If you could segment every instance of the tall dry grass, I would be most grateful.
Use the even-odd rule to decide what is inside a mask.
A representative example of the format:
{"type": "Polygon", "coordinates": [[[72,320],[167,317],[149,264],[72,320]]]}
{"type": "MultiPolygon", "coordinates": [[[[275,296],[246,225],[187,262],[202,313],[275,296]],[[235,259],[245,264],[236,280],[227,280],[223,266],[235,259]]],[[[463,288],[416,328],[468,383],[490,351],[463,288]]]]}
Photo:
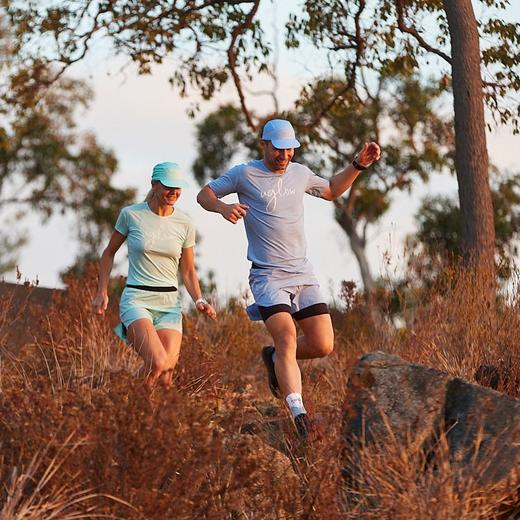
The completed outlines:
{"type": "Polygon", "coordinates": [[[499,390],[520,397],[520,297],[501,304],[495,331],[482,320],[478,284],[469,278],[451,273],[442,284],[420,295],[402,297],[401,327],[393,326],[390,299],[383,292],[378,301],[382,319],[374,325],[374,313],[352,287],[343,295],[347,309],[333,311],[336,340],[335,352],[328,358],[303,364],[306,407],[319,419],[321,436],[306,448],[297,442],[289,416],[269,394],[258,351],[269,340],[262,325],[248,320],[241,302],[234,301],[220,311],[217,324],[196,316],[187,316],[181,356],[172,389],[158,387],[152,392],[132,376],[139,365],[138,357],[110,331],[118,316],[114,305],[103,320],[90,314],[90,302],[95,286],[94,276],[69,280],[68,292],[59,296],[35,329],[35,341],[14,355],[2,355],[0,366],[0,518],[87,518],[176,519],[409,518],[476,519],[513,518],[519,513],[511,485],[485,486],[448,462],[447,450],[438,449],[435,461],[424,462],[425,454],[387,443],[349,452],[341,440],[341,417],[349,371],[362,353],[382,349],[473,381],[479,365],[494,365],[507,376],[499,380],[499,390]],[[348,457],[355,457],[358,470],[349,474],[348,457]],[[410,300],[420,302],[406,308],[410,300]]]}

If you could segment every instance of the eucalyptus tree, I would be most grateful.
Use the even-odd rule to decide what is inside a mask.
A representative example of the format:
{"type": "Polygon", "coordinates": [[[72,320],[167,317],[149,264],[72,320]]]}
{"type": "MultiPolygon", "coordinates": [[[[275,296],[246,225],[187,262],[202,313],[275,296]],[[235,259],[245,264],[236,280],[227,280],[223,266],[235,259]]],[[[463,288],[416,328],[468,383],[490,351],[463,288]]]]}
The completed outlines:
{"type": "Polygon", "coordinates": [[[357,86],[359,77],[367,70],[380,71],[391,65],[402,65],[419,70],[435,70],[439,80],[452,85],[454,113],[455,147],[455,169],[457,174],[461,217],[460,250],[466,264],[484,277],[487,288],[484,298],[490,309],[494,309],[495,285],[493,210],[489,182],[489,163],[485,138],[484,99],[497,121],[511,123],[517,133],[520,113],[518,99],[513,97],[520,91],[520,29],[517,23],[506,21],[509,0],[486,0],[474,3],[482,10],[477,21],[471,0],[383,0],[371,2],[364,1],[326,0],[320,3],[309,0],[304,3],[303,15],[293,15],[289,24],[289,45],[297,48],[302,38],[308,38],[317,46],[326,48],[330,59],[336,67],[342,67],[345,80],[344,85],[313,120],[314,125],[337,103],[342,103],[345,96],[357,86]],[[482,77],[483,66],[487,77],[482,77]]]}
{"type": "MultiPolygon", "coordinates": [[[[99,144],[94,135],[77,132],[76,121],[78,111],[86,107],[93,94],[85,83],[65,76],[50,81],[47,88],[41,91],[34,79],[29,82],[29,76],[37,72],[27,70],[27,64],[19,59],[20,41],[14,38],[4,17],[0,17],[2,32],[0,36],[0,68],[2,73],[0,96],[0,211],[10,226],[4,226],[0,236],[0,241],[3,245],[0,263],[0,272],[7,272],[16,264],[19,249],[28,242],[23,227],[24,216],[37,213],[45,223],[54,213],[61,212],[74,218],[73,228],[80,243],[78,258],[69,259],[79,265],[95,256],[101,242],[106,239],[112,228],[119,208],[134,199],[134,189],[120,189],[112,186],[112,178],[117,169],[117,161],[113,153],[99,144]]],[[[51,66],[42,64],[37,74],[40,80],[49,80],[53,73],[51,66]]]]}
{"type": "MultiPolygon", "coordinates": [[[[451,264],[460,256],[460,223],[461,215],[458,202],[455,197],[443,196],[429,196],[424,199],[417,213],[418,231],[408,238],[410,268],[407,277],[414,286],[429,285],[451,264]]],[[[494,169],[491,179],[491,189],[494,212],[495,238],[495,263],[499,277],[506,282],[519,267],[517,261],[520,249],[520,173],[500,173],[494,169]]]]}
{"type": "MultiPolygon", "coordinates": [[[[452,86],[455,136],[455,167],[458,181],[461,218],[461,252],[467,266],[481,272],[487,281],[486,299],[491,306],[494,299],[494,230],[485,133],[484,101],[498,122],[510,122],[517,132],[520,114],[517,94],[520,89],[520,30],[518,24],[507,19],[513,8],[508,0],[391,0],[307,0],[294,3],[287,27],[286,46],[296,48],[305,39],[325,53],[334,74],[343,84],[305,123],[310,129],[320,125],[326,115],[350,98],[357,97],[361,77],[380,73],[390,67],[434,71],[439,82],[452,86]],[[477,18],[474,5],[479,9],[477,18]]],[[[81,60],[98,37],[109,38],[116,52],[128,55],[142,73],[151,73],[153,63],[161,63],[172,53],[177,59],[170,80],[183,93],[197,91],[207,100],[228,80],[234,84],[240,106],[249,128],[257,130],[259,125],[250,108],[244,83],[270,70],[271,43],[266,40],[258,14],[261,0],[183,0],[177,1],[100,0],[96,2],[50,1],[42,5],[24,0],[2,0],[25,51],[28,65],[27,88],[48,84],[38,76],[41,63],[52,63],[57,78],[75,61],[81,60]]]]}

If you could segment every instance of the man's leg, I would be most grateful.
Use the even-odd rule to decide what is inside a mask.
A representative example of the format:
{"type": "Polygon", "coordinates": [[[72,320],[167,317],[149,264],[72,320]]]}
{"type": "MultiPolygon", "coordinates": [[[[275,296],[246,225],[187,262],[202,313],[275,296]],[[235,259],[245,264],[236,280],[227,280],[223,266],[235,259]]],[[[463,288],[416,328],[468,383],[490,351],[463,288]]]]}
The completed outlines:
{"type": "Polygon", "coordinates": [[[302,393],[301,375],[296,358],[297,341],[296,334],[296,328],[292,318],[289,312],[279,312],[272,315],[265,320],[266,326],[273,338],[276,354],[274,366],[280,391],[286,402],[293,418],[298,435],[303,439],[307,438],[309,431],[309,426],[306,411],[303,404],[302,393]]]}
{"type": "Polygon", "coordinates": [[[297,359],[313,359],[327,356],[333,351],[334,343],[334,334],[330,314],[321,314],[298,320],[298,323],[303,333],[297,340],[297,359]]]}
{"type": "Polygon", "coordinates": [[[296,359],[297,342],[296,333],[296,328],[290,313],[286,312],[279,312],[266,319],[265,324],[273,339],[276,355],[275,368],[276,376],[283,398],[292,393],[301,394],[302,389],[301,382],[301,374],[296,359]]]}

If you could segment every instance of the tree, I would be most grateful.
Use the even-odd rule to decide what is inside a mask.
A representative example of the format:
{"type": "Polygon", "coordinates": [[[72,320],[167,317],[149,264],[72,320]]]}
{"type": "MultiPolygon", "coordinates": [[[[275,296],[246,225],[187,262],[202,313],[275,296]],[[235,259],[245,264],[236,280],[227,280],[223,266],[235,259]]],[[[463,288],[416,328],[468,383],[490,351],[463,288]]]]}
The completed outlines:
{"type": "MultiPolygon", "coordinates": [[[[351,246],[359,265],[365,289],[373,293],[376,284],[371,275],[365,250],[370,226],[377,224],[390,207],[395,191],[411,190],[416,180],[427,181],[431,172],[439,171],[452,165],[452,148],[453,138],[450,126],[441,115],[440,98],[444,89],[434,84],[421,84],[417,76],[410,71],[387,70],[374,81],[373,93],[367,86],[364,93],[345,95],[343,104],[334,105],[321,118],[321,124],[307,129],[305,140],[307,144],[307,154],[317,159],[315,169],[328,173],[336,171],[352,160],[362,141],[375,137],[385,151],[381,160],[372,168],[359,177],[347,194],[336,201],[336,219],[349,238],[351,246]]],[[[296,117],[305,132],[305,120],[312,119],[318,114],[322,106],[330,102],[338,91],[344,88],[344,83],[337,80],[321,80],[304,89],[298,102],[296,117]]]]}
{"type": "MultiPolygon", "coordinates": [[[[409,262],[411,268],[408,276],[414,284],[430,285],[446,268],[461,256],[460,225],[461,213],[456,199],[444,196],[426,197],[417,214],[418,232],[407,239],[410,247],[409,262]]],[[[491,189],[494,212],[495,238],[494,248],[495,252],[494,259],[500,278],[506,280],[511,276],[519,250],[518,240],[520,239],[520,173],[499,174],[495,169],[492,179],[491,189]]]]}
{"type": "Polygon", "coordinates": [[[101,147],[93,135],[76,135],[73,117],[77,105],[85,102],[86,91],[84,84],[61,80],[50,88],[35,107],[14,107],[9,115],[13,120],[0,129],[0,209],[5,211],[11,209],[19,212],[38,211],[46,221],[56,210],[76,216],[75,228],[81,247],[77,260],[81,263],[96,256],[101,242],[105,239],[112,229],[119,209],[133,200],[136,192],[132,189],[117,189],[110,183],[117,168],[117,161],[112,152],[101,147]]]}
{"type": "MultiPolygon", "coordinates": [[[[494,299],[493,246],[493,227],[483,130],[482,93],[494,116],[501,122],[510,121],[517,132],[520,115],[518,101],[510,96],[520,91],[520,28],[500,16],[510,4],[509,0],[481,0],[482,14],[477,21],[470,0],[456,2],[436,0],[329,0],[321,1],[307,0],[295,8],[287,26],[287,47],[296,48],[303,38],[328,53],[327,57],[336,76],[341,76],[342,86],[306,124],[309,129],[319,125],[328,112],[344,102],[348,96],[357,96],[361,77],[393,67],[413,68],[420,71],[431,63],[436,63],[440,81],[450,84],[453,76],[453,91],[456,110],[457,172],[460,188],[462,223],[461,238],[467,265],[481,268],[489,283],[486,298],[490,305],[494,299]],[[487,66],[490,79],[483,82],[479,65],[487,66]],[[467,125],[476,129],[468,139],[460,135],[467,125]],[[470,93],[470,102],[466,104],[466,93],[470,93]],[[477,165],[472,158],[484,162],[477,165]]],[[[82,59],[96,35],[104,33],[113,41],[116,52],[125,53],[137,64],[141,73],[150,73],[152,63],[161,63],[166,55],[175,53],[179,62],[171,81],[186,94],[188,85],[198,90],[205,99],[211,97],[229,78],[234,82],[242,111],[250,128],[256,130],[258,126],[248,106],[243,83],[254,73],[268,72],[270,47],[263,39],[262,27],[257,18],[260,0],[252,0],[157,2],[138,2],[134,0],[88,4],[78,11],[70,1],[58,1],[48,8],[20,1],[3,0],[36,72],[42,60],[60,63],[56,78],[72,63],[82,59]],[[53,50],[34,53],[38,41],[55,44],[53,50]]],[[[42,83],[33,74],[28,85],[42,83]]]]}
{"type": "MultiPolygon", "coordinates": [[[[102,240],[106,239],[112,228],[119,208],[133,200],[136,192],[132,189],[118,189],[112,186],[111,179],[117,168],[117,161],[112,152],[101,147],[93,135],[79,135],[76,130],[75,115],[79,108],[86,107],[92,93],[84,82],[73,80],[64,76],[55,81],[46,89],[36,95],[34,90],[29,89],[26,79],[29,73],[16,55],[16,45],[9,45],[9,34],[4,25],[0,24],[4,28],[0,66],[4,71],[0,100],[0,210],[5,214],[15,213],[18,226],[27,212],[39,211],[45,222],[56,210],[76,216],[75,228],[81,247],[76,262],[77,267],[96,256],[102,240]]],[[[2,273],[13,267],[19,250],[26,242],[25,237],[10,233],[1,237],[6,247],[3,261],[0,265],[2,273]]],[[[39,72],[41,78],[51,76],[51,71],[43,68],[39,72]]]]}
{"type": "Polygon", "coordinates": [[[495,298],[494,244],[495,240],[491,194],[489,183],[489,164],[486,141],[482,80],[480,70],[480,50],[477,23],[470,0],[442,0],[448,23],[451,45],[451,56],[453,95],[455,118],[455,161],[459,190],[460,214],[460,251],[466,264],[482,273],[489,288],[487,294],[483,296],[491,306],[495,298]]]}
{"type": "MultiPolygon", "coordinates": [[[[519,55],[520,27],[493,16],[477,21],[470,0],[463,0],[459,2],[384,0],[369,5],[363,0],[348,2],[341,0],[330,0],[325,2],[305,2],[304,16],[293,16],[289,25],[289,43],[296,47],[302,34],[311,38],[315,45],[325,45],[337,61],[343,57],[346,85],[331,102],[324,106],[322,113],[326,112],[337,102],[341,102],[348,90],[355,88],[356,78],[362,68],[380,70],[399,61],[416,68],[437,57],[449,64],[452,70],[456,144],[456,168],[459,185],[461,216],[461,248],[466,265],[483,275],[488,287],[484,300],[493,311],[495,298],[493,253],[494,235],[483,112],[483,83],[479,64],[489,65],[495,68],[495,80],[484,83],[488,105],[502,122],[511,121],[517,132],[520,108],[517,102],[510,108],[503,102],[509,93],[520,91],[519,55]],[[480,52],[479,29],[490,43],[480,52]],[[436,23],[428,24],[425,15],[436,18],[436,23]],[[371,16],[372,24],[366,23],[371,16]]],[[[482,4],[499,9],[509,6],[508,0],[486,0],[482,4]]],[[[449,72],[440,67],[442,79],[449,77],[449,72]]]]}

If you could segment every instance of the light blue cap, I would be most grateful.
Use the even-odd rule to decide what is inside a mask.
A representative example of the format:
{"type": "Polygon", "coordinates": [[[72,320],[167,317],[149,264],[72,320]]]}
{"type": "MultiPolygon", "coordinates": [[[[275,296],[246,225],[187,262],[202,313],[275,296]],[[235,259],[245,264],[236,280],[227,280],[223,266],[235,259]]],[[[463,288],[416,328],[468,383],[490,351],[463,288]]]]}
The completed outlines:
{"type": "Polygon", "coordinates": [[[155,165],[153,169],[151,181],[158,181],[165,186],[171,188],[188,188],[188,183],[184,179],[179,166],[177,163],[169,162],[163,162],[155,165]]]}
{"type": "Polygon", "coordinates": [[[294,129],[289,121],[280,119],[274,119],[268,121],[264,126],[262,134],[262,140],[271,141],[274,147],[281,149],[296,148],[300,147],[300,142],[296,139],[294,129]]]}

